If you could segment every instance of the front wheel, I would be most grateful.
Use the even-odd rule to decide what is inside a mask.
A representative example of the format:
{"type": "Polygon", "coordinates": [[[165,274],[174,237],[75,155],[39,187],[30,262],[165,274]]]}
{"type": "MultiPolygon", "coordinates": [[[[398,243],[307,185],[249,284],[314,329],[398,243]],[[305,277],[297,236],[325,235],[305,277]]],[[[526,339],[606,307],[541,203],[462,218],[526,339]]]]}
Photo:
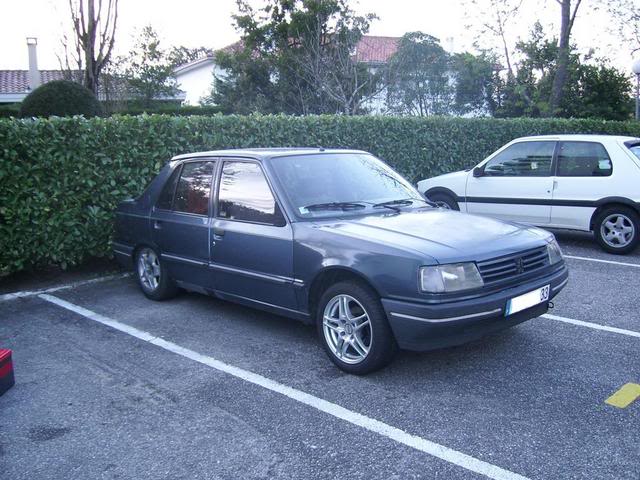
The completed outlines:
{"type": "Polygon", "coordinates": [[[153,300],[163,300],[168,299],[174,296],[178,293],[178,288],[170,277],[162,261],[156,251],[150,247],[142,247],[136,253],[135,259],[137,279],[141,289],[145,296],[153,300]]]}
{"type": "Polygon", "coordinates": [[[434,193],[436,194],[429,195],[428,198],[430,201],[434,203],[440,208],[457,211],[461,210],[456,200],[449,195],[444,193],[434,193]]]}
{"type": "Polygon", "coordinates": [[[594,233],[596,240],[605,251],[615,254],[625,254],[629,253],[635,249],[640,241],[640,220],[637,213],[631,209],[621,206],[606,208],[598,214],[594,221],[594,233]]]}
{"type": "Polygon", "coordinates": [[[372,289],[358,282],[345,281],[338,283],[327,289],[320,299],[317,317],[318,333],[323,346],[331,361],[345,372],[361,375],[375,371],[389,364],[398,348],[378,296],[372,289]]]}

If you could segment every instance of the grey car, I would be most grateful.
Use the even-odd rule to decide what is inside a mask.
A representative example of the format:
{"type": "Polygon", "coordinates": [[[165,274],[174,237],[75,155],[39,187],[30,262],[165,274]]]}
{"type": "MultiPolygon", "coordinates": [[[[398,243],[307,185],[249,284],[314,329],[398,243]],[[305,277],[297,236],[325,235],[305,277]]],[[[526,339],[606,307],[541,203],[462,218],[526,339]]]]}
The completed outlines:
{"type": "Polygon", "coordinates": [[[422,351],[466,342],[539,316],[548,310],[550,302],[568,282],[568,270],[553,235],[541,229],[437,208],[421,196],[413,186],[382,161],[363,151],[308,148],[205,151],[173,157],[139,198],[122,202],[117,209],[114,254],[123,264],[134,268],[143,294],[156,301],[170,298],[181,289],[206,294],[314,324],[327,355],[338,367],[350,373],[364,374],[388,365],[398,348],[422,351]]]}

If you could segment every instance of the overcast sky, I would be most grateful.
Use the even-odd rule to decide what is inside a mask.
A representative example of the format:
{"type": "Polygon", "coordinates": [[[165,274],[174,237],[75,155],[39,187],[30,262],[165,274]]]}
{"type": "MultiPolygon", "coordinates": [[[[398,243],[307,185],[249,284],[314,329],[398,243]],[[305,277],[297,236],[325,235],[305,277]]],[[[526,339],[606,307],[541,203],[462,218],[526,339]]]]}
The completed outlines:
{"type": "MultiPolygon", "coordinates": [[[[126,53],[132,45],[135,34],[146,24],[150,24],[158,31],[163,45],[207,46],[215,49],[230,44],[238,38],[230,17],[236,10],[236,0],[120,0],[120,11],[116,45],[116,54],[126,53]]],[[[473,49],[474,33],[466,27],[474,20],[469,17],[470,9],[466,8],[464,0],[362,0],[352,2],[354,9],[360,13],[374,12],[381,18],[372,24],[370,35],[401,36],[404,32],[420,30],[440,38],[444,47],[448,44],[447,39],[452,39],[455,51],[473,49]]],[[[60,68],[55,53],[60,51],[61,32],[68,28],[68,0],[4,0],[2,5],[3,23],[0,33],[0,69],[27,69],[26,36],[38,37],[39,68],[44,69],[60,68]]],[[[621,45],[608,30],[607,19],[602,13],[592,11],[586,0],[576,23],[575,40],[583,51],[594,47],[599,55],[611,58],[615,65],[626,70],[630,69],[630,55],[625,45],[621,45]]],[[[519,16],[519,21],[511,27],[511,42],[518,37],[525,37],[536,18],[541,19],[550,33],[557,29],[556,18],[560,15],[555,0],[524,0],[524,7],[519,16]]],[[[261,0],[254,0],[259,5],[261,0]]]]}

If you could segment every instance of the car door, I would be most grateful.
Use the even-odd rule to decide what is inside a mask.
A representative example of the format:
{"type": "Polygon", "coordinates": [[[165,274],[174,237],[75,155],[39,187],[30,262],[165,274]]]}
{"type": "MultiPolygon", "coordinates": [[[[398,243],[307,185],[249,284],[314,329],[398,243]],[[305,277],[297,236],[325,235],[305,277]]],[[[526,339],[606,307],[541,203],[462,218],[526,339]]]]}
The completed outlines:
{"type": "Polygon", "coordinates": [[[466,204],[468,212],[487,215],[505,220],[517,221],[538,225],[545,225],[550,222],[553,181],[552,168],[556,141],[526,141],[513,144],[498,153],[469,175],[466,188],[466,204]]]}
{"type": "Polygon", "coordinates": [[[161,257],[165,262],[173,279],[206,288],[213,288],[213,274],[208,268],[211,200],[212,184],[215,168],[215,160],[205,159],[206,160],[188,161],[177,167],[165,185],[156,205],[152,210],[150,218],[153,238],[160,251],[161,257]]]}
{"type": "Polygon", "coordinates": [[[223,162],[218,185],[216,215],[212,223],[211,266],[216,271],[216,290],[223,295],[293,310],[298,309],[293,283],[293,237],[291,225],[287,222],[260,164],[254,161],[239,159],[230,159],[223,162]]]}
{"type": "Polygon", "coordinates": [[[558,146],[556,175],[554,179],[552,217],[551,223],[556,226],[589,230],[591,217],[596,207],[588,203],[610,196],[615,196],[619,190],[612,176],[613,170],[612,161],[605,147],[600,142],[578,141],[561,141],[558,146]]]}

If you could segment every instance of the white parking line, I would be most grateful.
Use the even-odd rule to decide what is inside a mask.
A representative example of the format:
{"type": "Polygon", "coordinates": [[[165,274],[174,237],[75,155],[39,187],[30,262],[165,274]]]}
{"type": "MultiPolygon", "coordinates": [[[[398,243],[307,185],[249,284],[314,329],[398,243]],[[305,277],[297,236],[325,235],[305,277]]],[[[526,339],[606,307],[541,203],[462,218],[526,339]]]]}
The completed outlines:
{"type": "Polygon", "coordinates": [[[640,264],[621,262],[610,260],[599,259],[586,257],[568,255],[564,255],[565,258],[577,260],[589,261],[616,265],[640,268],[640,264]]]}
{"type": "Polygon", "coordinates": [[[117,274],[104,276],[81,281],[49,288],[40,290],[28,291],[21,291],[0,295],[0,302],[26,297],[43,294],[50,293],[73,288],[80,286],[96,283],[98,283],[114,279],[123,278],[131,275],[131,273],[123,273],[121,274],[117,274]]]}
{"type": "Polygon", "coordinates": [[[385,437],[397,442],[471,471],[493,479],[510,480],[526,480],[528,478],[418,436],[407,433],[400,429],[310,394],[287,386],[255,373],[228,364],[155,336],[151,334],[48,294],[39,294],[40,298],[94,321],[100,323],[169,351],[268,390],[275,392],[337,418],[385,437]]]}
{"type": "Polygon", "coordinates": [[[543,314],[542,317],[548,319],[562,322],[593,329],[598,330],[630,336],[640,338],[640,332],[633,331],[594,323],[577,320],[565,317],[558,316],[550,314],[543,314]]]}

